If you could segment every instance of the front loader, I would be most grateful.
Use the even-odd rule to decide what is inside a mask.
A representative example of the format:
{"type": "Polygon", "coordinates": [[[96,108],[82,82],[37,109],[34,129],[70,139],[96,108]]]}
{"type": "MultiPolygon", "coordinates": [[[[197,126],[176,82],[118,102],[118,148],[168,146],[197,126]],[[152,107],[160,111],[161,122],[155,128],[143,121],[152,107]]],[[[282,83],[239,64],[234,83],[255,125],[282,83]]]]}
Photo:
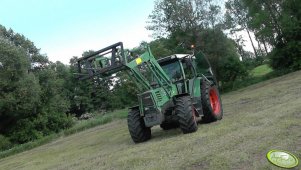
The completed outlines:
{"type": "Polygon", "coordinates": [[[222,119],[223,111],[220,97],[216,82],[209,63],[205,56],[200,52],[196,54],[176,54],[162,58],[158,60],[153,56],[149,47],[147,47],[145,52],[139,56],[134,56],[123,48],[123,44],[119,42],[83,57],[78,60],[78,74],[81,79],[90,79],[96,83],[103,80],[108,77],[114,77],[119,71],[125,71],[130,77],[134,79],[138,88],[140,89],[141,93],[137,94],[138,100],[137,106],[129,108],[128,119],[128,128],[132,138],[135,143],[143,142],[151,138],[151,127],[160,125],[162,129],[166,130],[179,127],[183,133],[190,133],[198,130],[197,121],[200,120],[210,122],[222,119]]]}

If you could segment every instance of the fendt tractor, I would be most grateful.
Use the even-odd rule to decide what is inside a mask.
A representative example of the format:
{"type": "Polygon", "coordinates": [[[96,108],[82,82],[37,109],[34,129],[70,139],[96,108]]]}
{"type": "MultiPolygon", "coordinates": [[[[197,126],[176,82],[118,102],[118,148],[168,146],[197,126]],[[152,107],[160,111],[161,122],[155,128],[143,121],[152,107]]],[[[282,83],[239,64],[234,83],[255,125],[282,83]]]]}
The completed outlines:
{"type": "Polygon", "coordinates": [[[135,143],[144,142],[151,138],[151,127],[158,125],[164,130],[179,127],[184,134],[197,131],[198,127],[197,125],[198,121],[210,122],[222,119],[223,111],[216,80],[209,63],[207,59],[202,52],[187,54],[175,54],[156,60],[148,46],[145,48],[145,52],[141,55],[134,56],[132,52],[124,50],[122,41],[83,57],[78,60],[78,74],[80,79],[90,79],[95,83],[115,76],[119,71],[125,71],[129,76],[135,80],[137,86],[141,92],[137,94],[138,100],[137,106],[129,108],[128,119],[128,127],[131,137],[135,143]]]}

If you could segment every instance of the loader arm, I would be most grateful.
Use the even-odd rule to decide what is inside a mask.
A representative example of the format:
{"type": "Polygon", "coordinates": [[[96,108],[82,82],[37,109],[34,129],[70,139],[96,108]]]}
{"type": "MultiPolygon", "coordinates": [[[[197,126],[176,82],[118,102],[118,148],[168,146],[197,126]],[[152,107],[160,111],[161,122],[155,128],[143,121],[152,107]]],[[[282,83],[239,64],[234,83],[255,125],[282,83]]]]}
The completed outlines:
{"type": "Polygon", "coordinates": [[[155,81],[159,86],[163,88],[166,93],[171,98],[175,92],[173,90],[173,85],[170,79],[158,63],[154,56],[153,56],[149,47],[147,49],[143,54],[136,58],[132,57],[124,51],[122,41],[97,51],[93,53],[83,57],[78,60],[78,75],[80,80],[87,79],[92,79],[95,81],[100,81],[104,78],[113,76],[118,72],[122,71],[126,71],[130,76],[135,78],[138,87],[143,89],[147,91],[149,90],[153,90],[152,81],[155,81]]]}

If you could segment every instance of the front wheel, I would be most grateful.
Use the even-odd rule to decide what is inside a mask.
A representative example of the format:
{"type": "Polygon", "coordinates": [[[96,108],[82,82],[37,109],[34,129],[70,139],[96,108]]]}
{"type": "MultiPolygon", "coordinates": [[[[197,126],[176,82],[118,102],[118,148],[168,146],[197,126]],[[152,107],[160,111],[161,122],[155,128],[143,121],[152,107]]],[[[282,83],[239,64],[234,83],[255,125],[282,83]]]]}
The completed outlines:
{"type": "Polygon", "coordinates": [[[140,112],[139,109],[133,109],[135,110],[131,110],[128,114],[128,120],[127,118],[128,124],[128,128],[133,141],[136,143],[138,143],[146,141],[151,138],[151,130],[150,128],[145,126],[143,118],[140,116],[140,112]]]}
{"type": "Polygon", "coordinates": [[[203,117],[206,122],[212,122],[217,120],[221,120],[223,116],[223,112],[221,100],[218,90],[216,85],[211,86],[208,82],[204,81],[203,80],[202,87],[202,96],[201,94],[202,100],[202,105],[203,109],[204,117],[203,117]]]}
{"type": "Polygon", "coordinates": [[[181,129],[184,134],[189,133],[195,132],[198,129],[197,124],[195,113],[195,109],[192,104],[192,102],[190,96],[184,96],[176,98],[176,104],[175,111],[178,118],[179,124],[181,129]]]}

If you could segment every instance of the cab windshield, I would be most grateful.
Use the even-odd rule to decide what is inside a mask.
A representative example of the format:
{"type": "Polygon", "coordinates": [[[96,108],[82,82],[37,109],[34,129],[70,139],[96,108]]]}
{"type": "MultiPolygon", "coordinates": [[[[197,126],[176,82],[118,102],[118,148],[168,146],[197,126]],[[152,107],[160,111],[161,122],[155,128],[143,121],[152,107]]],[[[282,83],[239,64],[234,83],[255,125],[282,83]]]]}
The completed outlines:
{"type": "Polygon", "coordinates": [[[172,81],[177,81],[182,79],[183,78],[182,75],[182,71],[180,65],[181,64],[177,61],[173,61],[175,62],[170,62],[161,64],[161,66],[163,70],[169,77],[172,81]]]}

